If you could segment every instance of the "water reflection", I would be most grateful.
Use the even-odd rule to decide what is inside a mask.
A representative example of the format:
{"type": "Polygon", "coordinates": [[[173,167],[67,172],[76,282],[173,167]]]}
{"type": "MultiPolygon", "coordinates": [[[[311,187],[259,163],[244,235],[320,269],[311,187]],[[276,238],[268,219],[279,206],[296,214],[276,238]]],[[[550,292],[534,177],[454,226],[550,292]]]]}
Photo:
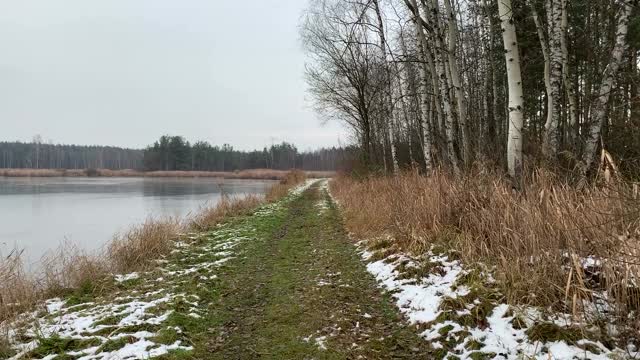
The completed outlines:
{"type": "Polygon", "coordinates": [[[87,250],[97,250],[117,232],[122,231],[132,224],[141,222],[150,216],[183,216],[195,211],[205,204],[215,204],[224,195],[239,196],[264,193],[272,182],[248,180],[192,179],[157,178],[153,179],[127,178],[0,178],[0,255],[5,254],[16,247],[24,250],[28,263],[35,263],[49,250],[56,248],[61,242],[68,240],[87,250]]]}

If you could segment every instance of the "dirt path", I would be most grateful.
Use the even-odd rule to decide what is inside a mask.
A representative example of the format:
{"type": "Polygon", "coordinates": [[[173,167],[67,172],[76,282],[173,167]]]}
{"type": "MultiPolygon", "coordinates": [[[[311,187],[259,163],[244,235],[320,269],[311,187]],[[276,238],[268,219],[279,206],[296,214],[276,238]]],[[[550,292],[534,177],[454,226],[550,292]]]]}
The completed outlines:
{"type": "Polygon", "coordinates": [[[325,191],[317,183],[282,208],[255,222],[256,235],[253,240],[243,243],[242,256],[228,263],[220,275],[214,298],[202,322],[207,324],[206,335],[193,338],[194,350],[188,357],[219,359],[290,359],[425,358],[427,343],[404,324],[388,296],[382,294],[360,260],[355,248],[346,237],[338,214],[325,191]]]}
{"type": "Polygon", "coordinates": [[[262,206],[250,215],[232,218],[209,232],[186,234],[169,256],[158,261],[159,266],[147,272],[118,275],[102,284],[109,290],[99,295],[81,288],[64,298],[48,300],[45,308],[25,319],[25,324],[15,329],[13,359],[174,359],[409,359],[430,358],[428,344],[403,320],[388,294],[383,293],[365,267],[355,247],[344,232],[340,217],[326,190],[326,182],[316,181],[312,186],[299,188],[280,201],[262,206]]]}

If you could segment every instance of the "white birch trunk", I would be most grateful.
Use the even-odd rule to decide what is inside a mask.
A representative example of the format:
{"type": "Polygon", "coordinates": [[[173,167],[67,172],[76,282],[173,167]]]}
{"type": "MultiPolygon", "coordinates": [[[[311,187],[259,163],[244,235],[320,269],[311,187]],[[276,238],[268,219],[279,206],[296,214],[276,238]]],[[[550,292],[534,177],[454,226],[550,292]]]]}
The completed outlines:
{"type": "Polygon", "coordinates": [[[508,81],[509,103],[509,119],[508,134],[507,157],[508,171],[517,187],[520,187],[522,176],[522,142],[523,110],[524,102],[521,76],[519,52],[515,26],[512,17],[512,11],[511,0],[497,0],[500,20],[503,33],[503,38],[508,81]]]}
{"type": "Polygon", "coordinates": [[[458,113],[458,119],[461,130],[461,143],[463,162],[467,167],[471,161],[471,155],[470,142],[467,125],[467,108],[458,65],[456,59],[456,53],[458,37],[458,30],[456,18],[451,4],[451,0],[444,0],[445,8],[447,12],[448,20],[448,61],[451,77],[451,82],[454,88],[458,113]]]}
{"type": "MultiPolygon", "coordinates": [[[[391,91],[390,70],[388,66],[386,47],[387,45],[384,30],[384,25],[381,12],[379,6],[378,0],[373,0],[374,9],[378,22],[378,32],[382,56],[382,60],[385,65],[385,83],[387,90],[384,95],[385,99],[384,103],[385,111],[384,111],[389,117],[389,126],[387,127],[393,166],[393,172],[397,173],[399,169],[395,145],[395,139],[393,131],[394,124],[393,111],[393,102],[391,96],[391,91]]],[[[383,145],[383,147],[387,145],[383,145]]]]}
{"type": "Polygon", "coordinates": [[[549,158],[555,159],[558,153],[560,137],[559,131],[560,111],[560,104],[562,96],[561,90],[562,86],[562,68],[563,60],[561,44],[562,30],[562,24],[561,20],[562,14],[562,4],[560,0],[547,0],[547,21],[549,29],[549,80],[548,103],[549,103],[547,120],[545,126],[545,140],[543,150],[549,158]]]}
{"type": "Polygon", "coordinates": [[[585,178],[588,172],[592,167],[594,162],[599,140],[601,135],[601,131],[606,119],[606,111],[614,81],[622,61],[622,57],[626,47],[626,38],[628,31],[629,18],[632,11],[633,6],[631,1],[621,1],[621,13],[618,18],[615,42],[612,52],[612,59],[605,69],[600,87],[598,92],[598,96],[593,103],[591,111],[591,123],[588,136],[586,140],[582,160],[579,169],[582,177],[585,178]]]}
{"type": "Polygon", "coordinates": [[[454,145],[454,134],[453,123],[454,125],[453,109],[450,96],[448,89],[449,77],[446,58],[443,54],[444,52],[443,43],[440,30],[440,21],[437,9],[437,0],[432,0],[426,13],[432,15],[428,17],[428,22],[433,28],[432,34],[436,44],[435,58],[436,66],[439,76],[443,110],[444,120],[444,128],[446,143],[448,157],[455,174],[459,174],[460,170],[457,156],[454,145]]]}
{"type": "MultiPolygon", "coordinates": [[[[421,105],[423,124],[423,154],[425,159],[425,163],[427,171],[432,169],[432,137],[430,131],[430,125],[428,121],[429,117],[427,104],[428,98],[428,78],[425,62],[431,70],[431,75],[433,90],[437,97],[439,89],[435,68],[431,57],[428,53],[428,44],[423,29],[422,23],[422,18],[420,14],[420,8],[416,0],[410,0],[413,8],[415,12],[414,19],[416,34],[418,41],[418,50],[419,54],[423,59],[422,66],[419,67],[421,80],[421,97],[422,107],[421,105]]],[[[437,103],[437,110],[438,121],[442,120],[442,110],[437,103]]]]}

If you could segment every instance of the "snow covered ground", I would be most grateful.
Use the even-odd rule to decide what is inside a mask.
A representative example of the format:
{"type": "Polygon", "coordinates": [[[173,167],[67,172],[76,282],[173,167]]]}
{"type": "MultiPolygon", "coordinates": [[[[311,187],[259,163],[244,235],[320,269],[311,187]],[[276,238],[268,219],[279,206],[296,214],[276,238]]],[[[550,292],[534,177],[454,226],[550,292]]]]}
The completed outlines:
{"type": "Polygon", "coordinates": [[[569,341],[535,341],[529,336],[534,328],[548,325],[550,329],[565,329],[572,335],[570,315],[556,314],[553,319],[546,319],[538,309],[530,307],[513,307],[499,301],[488,301],[482,297],[491,297],[495,292],[490,287],[494,281],[488,271],[474,274],[458,261],[449,259],[446,255],[436,254],[431,251],[420,258],[397,252],[384,257],[384,252],[367,251],[367,246],[375,243],[359,242],[362,258],[366,262],[368,271],[375,276],[381,286],[392,294],[397,306],[405,315],[410,324],[424,329],[421,334],[442,358],[453,356],[462,359],[528,359],[551,360],[592,359],[596,360],[640,358],[640,352],[631,346],[627,349],[609,349],[599,342],[585,339],[573,339],[569,341]],[[467,284],[471,275],[476,275],[475,283],[467,284]],[[475,289],[478,282],[479,277],[483,292],[475,289]],[[428,272],[415,271],[428,268],[428,272]]]}

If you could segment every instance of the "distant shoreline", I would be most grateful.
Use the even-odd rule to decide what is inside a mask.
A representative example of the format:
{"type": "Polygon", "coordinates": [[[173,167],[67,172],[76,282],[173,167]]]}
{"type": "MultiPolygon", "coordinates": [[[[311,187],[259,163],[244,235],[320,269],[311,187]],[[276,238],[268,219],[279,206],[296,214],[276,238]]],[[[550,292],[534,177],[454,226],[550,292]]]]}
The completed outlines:
{"type": "MultiPolygon", "coordinates": [[[[101,169],[26,169],[0,169],[0,177],[139,177],[162,178],[178,177],[179,178],[214,178],[237,179],[274,180],[280,180],[284,178],[288,172],[287,170],[257,169],[249,169],[230,172],[212,171],[144,171],[128,169],[119,170],[101,169]]],[[[336,173],[332,171],[305,171],[307,177],[312,178],[324,178],[333,177],[336,173]]]]}

